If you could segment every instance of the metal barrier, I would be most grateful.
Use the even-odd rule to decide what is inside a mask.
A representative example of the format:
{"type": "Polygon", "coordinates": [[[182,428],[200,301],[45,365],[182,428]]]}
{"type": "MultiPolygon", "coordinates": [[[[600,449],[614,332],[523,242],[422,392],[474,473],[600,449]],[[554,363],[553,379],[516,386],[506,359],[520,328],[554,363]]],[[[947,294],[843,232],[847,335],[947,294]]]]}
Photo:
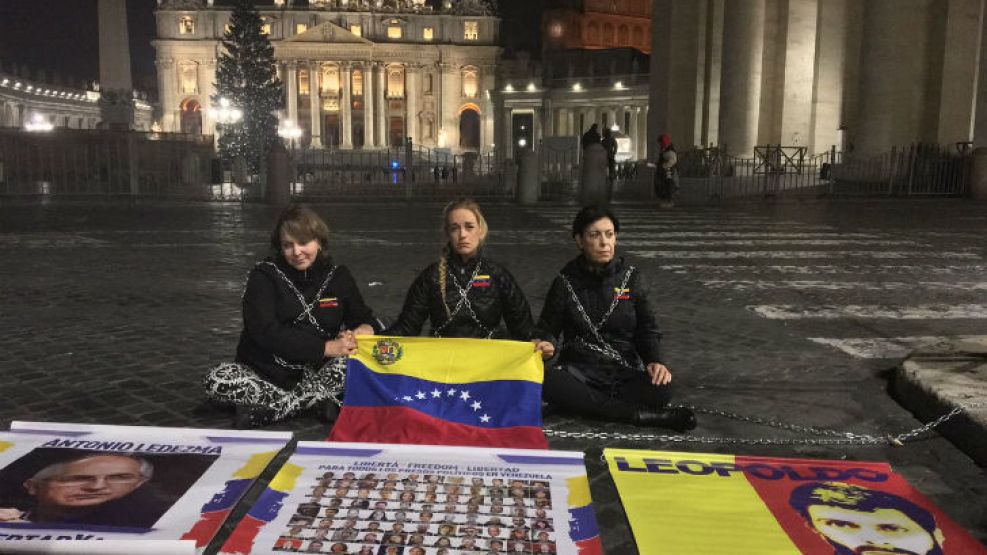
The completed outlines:
{"type": "Polygon", "coordinates": [[[445,198],[467,196],[479,198],[512,198],[514,193],[513,165],[499,160],[495,152],[455,154],[448,151],[415,146],[390,148],[382,150],[354,150],[322,149],[296,153],[294,157],[295,175],[292,186],[292,195],[300,200],[353,199],[445,198]]]}
{"type": "Polygon", "coordinates": [[[558,149],[543,143],[538,153],[540,180],[541,184],[539,196],[540,200],[566,200],[575,198],[579,183],[581,170],[580,159],[581,149],[558,149]]]}
{"type": "Polygon", "coordinates": [[[51,199],[99,197],[164,197],[208,200],[211,196],[210,169],[213,148],[212,137],[206,136],[119,131],[60,129],[46,133],[32,133],[17,129],[0,129],[0,196],[51,199]]]}
{"type": "Polygon", "coordinates": [[[810,155],[805,147],[766,145],[755,147],[753,159],[729,156],[723,147],[712,147],[687,151],[679,155],[680,197],[698,202],[739,197],[773,197],[785,195],[936,196],[959,196],[967,193],[968,149],[957,148],[953,150],[937,145],[913,145],[863,160],[837,151],[834,147],[823,153],[810,155]]]}

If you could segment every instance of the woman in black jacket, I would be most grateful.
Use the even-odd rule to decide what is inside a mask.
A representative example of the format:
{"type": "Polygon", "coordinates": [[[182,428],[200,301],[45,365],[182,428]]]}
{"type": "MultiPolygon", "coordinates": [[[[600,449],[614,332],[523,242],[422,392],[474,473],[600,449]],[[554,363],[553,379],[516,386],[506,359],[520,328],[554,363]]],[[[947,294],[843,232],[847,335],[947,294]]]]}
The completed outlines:
{"type": "Polygon", "coordinates": [[[346,267],[334,265],[327,252],[328,227],[318,214],[305,206],[290,206],[282,213],[270,237],[274,255],[256,265],[249,274],[242,300],[244,326],[237,349],[235,362],[221,364],[205,375],[206,394],[215,401],[236,406],[238,426],[261,425],[285,418],[320,403],[327,416],[335,415],[342,390],[347,355],[356,352],[356,335],[373,335],[381,326],[365,303],[353,278],[346,267]]]}
{"type": "Polygon", "coordinates": [[[695,416],[686,408],[666,408],[670,398],[671,371],[661,362],[660,343],[661,334],[648,296],[648,288],[640,271],[615,255],[619,220],[609,209],[592,206],[580,211],[573,222],[572,233],[581,254],[564,267],[551,285],[538,325],[542,336],[560,338],[558,363],[546,371],[542,394],[549,403],[571,412],[581,413],[604,419],[659,426],[684,431],[695,428],[695,416]]]}
{"type": "Polygon", "coordinates": [[[396,322],[381,333],[385,335],[418,336],[427,318],[431,324],[431,335],[438,337],[502,338],[534,342],[538,350],[551,349],[551,343],[535,339],[533,321],[530,308],[522,291],[506,268],[483,256],[481,248],[488,232],[487,224],[477,204],[473,200],[461,199],[446,205],[443,214],[443,230],[447,240],[439,260],[422,271],[410,287],[401,313],[396,322]],[[501,325],[502,320],[506,327],[506,332],[501,325]]]}

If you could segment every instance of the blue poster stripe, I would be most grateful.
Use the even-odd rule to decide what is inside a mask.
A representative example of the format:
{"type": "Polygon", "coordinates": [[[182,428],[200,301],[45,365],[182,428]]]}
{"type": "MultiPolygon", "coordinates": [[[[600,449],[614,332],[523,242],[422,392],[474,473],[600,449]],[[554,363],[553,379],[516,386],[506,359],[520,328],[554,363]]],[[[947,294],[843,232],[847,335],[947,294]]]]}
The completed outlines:
{"type": "Polygon", "coordinates": [[[268,489],[267,488],[249,510],[248,514],[257,519],[266,522],[271,522],[277,517],[282,507],[283,502],[289,493],[268,489]]]}
{"type": "Polygon", "coordinates": [[[485,428],[524,426],[541,426],[541,384],[523,380],[507,380],[458,384],[440,383],[404,375],[380,374],[372,371],[358,361],[351,359],[348,366],[346,382],[345,405],[357,407],[406,407],[446,421],[485,428]]]}
{"type": "Polygon", "coordinates": [[[582,457],[564,457],[542,456],[536,456],[516,455],[504,454],[497,457],[505,462],[515,464],[548,465],[565,465],[584,466],[584,461],[582,457]]]}
{"type": "Polygon", "coordinates": [[[349,449],[330,447],[322,447],[302,446],[295,449],[295,454],[302,455],[319,455],[347,457],[366,458],[371,458],[380,454],[384,451],[380,449],[349,449]]]}
{"type": "Polygon", "coordinates": [[[599,529],[594,514],[592,505],[589,505],[581,507],[569,509],[570,519],[569,518],[570,538],[576,542],[599,536],[599,529]]]}

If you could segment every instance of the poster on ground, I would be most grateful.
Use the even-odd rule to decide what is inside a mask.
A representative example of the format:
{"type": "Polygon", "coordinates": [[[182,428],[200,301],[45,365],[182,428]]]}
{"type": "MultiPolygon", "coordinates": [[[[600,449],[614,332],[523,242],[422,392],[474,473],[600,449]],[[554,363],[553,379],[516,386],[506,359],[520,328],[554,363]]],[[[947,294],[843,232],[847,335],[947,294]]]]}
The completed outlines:
{"type": "Polygon", "coordinates": [[[987,554],[987,550],[885,463],[850,461],[811,460],[655,451],[608,449],[603,451],[641,554],[751,554],[920,555],[987,554]]]}
{"type": "Polygon", "coordinates": [[[27,422],[13,422],[10,432],[0,432],[0,552],[22,551],[36,544],[42,551],[63,543],[69,551],[84,542],[99,542],[101,552],[120,547],[126,552],[169,552],[169,545],[178,553],[206,546],[245,492],[292,437],[288,432],[245,432],[220,430],[27,422]],[[138,546],[135,541],[147,541],[148,550],[138,546]]]}
{"type": "Polygon", "coordinates": [[[290,551],[360,555],[444,555],[500,553],[601,554],[600,539],[592,507],[582,452],[511,449],[347,443],[302,442],[221,549],[221,554],[263,554],[290,551]]]}

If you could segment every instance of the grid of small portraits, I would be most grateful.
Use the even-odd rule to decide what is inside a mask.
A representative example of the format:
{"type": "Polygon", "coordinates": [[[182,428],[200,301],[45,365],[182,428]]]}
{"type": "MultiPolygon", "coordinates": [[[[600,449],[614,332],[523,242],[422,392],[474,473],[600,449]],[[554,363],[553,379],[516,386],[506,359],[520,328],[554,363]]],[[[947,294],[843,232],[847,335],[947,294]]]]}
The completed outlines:
{"type": "Polygon", "coordinates": [[[552,516],[552,497],[548,481],[411,473],[382,473],[326,472],[311,486],[309,499],[298,505],[285,530],[272,548],[276,551],[362,555],[447,555],[556,553],[555,528],[552,516]]]}

